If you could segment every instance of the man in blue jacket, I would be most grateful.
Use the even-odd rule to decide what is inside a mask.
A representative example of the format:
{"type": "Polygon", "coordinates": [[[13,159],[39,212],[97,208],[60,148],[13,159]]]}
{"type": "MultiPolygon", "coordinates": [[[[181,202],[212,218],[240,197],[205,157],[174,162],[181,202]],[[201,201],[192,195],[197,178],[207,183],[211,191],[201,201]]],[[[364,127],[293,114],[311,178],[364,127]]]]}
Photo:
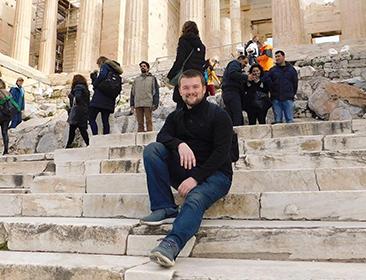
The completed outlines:
{"type": "Polygon", "coordinates": [[[24,98],[25,94],[23,86],[24,79],[21,77],[19,77],[16,82],[16,86],[12,87],[10,90],[10,92],[13,98],[18,105],[18,106],[20,110],[17,114],[15,114],[11,121],[10,129],[11,128],[16,128],[22,121],[22,111],[24,110],[25,106],[25,100],[24,98]]]}
{"type": "Polygon", "coordinates": [[[283,123],[283,116],[285,117],[286,123],[293,123],[293,116],[294,98],[297,92],[298,86],[298,75],[296,69],[289,63],[285,59],[285,53],[279,49],[275,54],[276,65],[268,72],[267,79],[271,93],[271,97],[273,104],[273,110],[275,119],[275,123],[283,123]]]}

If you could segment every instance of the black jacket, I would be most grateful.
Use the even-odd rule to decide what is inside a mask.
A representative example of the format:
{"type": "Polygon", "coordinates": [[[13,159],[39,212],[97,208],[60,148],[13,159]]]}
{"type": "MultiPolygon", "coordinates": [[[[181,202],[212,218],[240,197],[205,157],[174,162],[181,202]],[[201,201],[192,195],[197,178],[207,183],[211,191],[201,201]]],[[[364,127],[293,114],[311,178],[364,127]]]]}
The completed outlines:
{"type": "Polygon", "coordinates": [[[71,108],[69,116],[68,121],[71,125],[76,125],[82,127],[87,127],[88,117],[88,111],[90,99],[90,93],[86,86],[82,84],[77,84],[71,91],[69,95],[70,106],[71,108]]]}
{"type": "Polygon", "coordinates": [[[269,93],[268,84],[262,77],[257,84],[253,81],[247,81],[244,85],[244,91],[245,93],[242,102],[243,102],[242,107],[245,111],[252,111],[252,104],[255,99],[257,92],[262,92],[268,95],[269,97],[269,93]]]}
{"type": "Polygon", "coordinates": [[[208,114],[210,104],[204,99],[201,103],[189,110],[186,106],[182,109],[179,109],[173,112],[168,116],[164,125],[158,134],[157,141],[163,144],[171,151],[176,153],[179,144],[184,142],[193,150],[197,163],[197,167],[192,170],[191,175],[198,183],[202,183],[207,178],[217,171],[221,171],[231,179],[232,177],[232,165],[230,155],[232,136],[232,123],[228,114],[222,109],[215,105],[216,109],[215,114],[208,114]]]}
{"type": "Polygon", "coordinates": [[[205,62],[206,47],[202,42],[199,36],[192,33],[190,33],[180,37],[179,39],[175,61],[167,76],[171,80],[181,69],[184,62],[193,49],[193,52],[190,58],[186,63],[183,71],[190,69],[200,70],[203,74],[203,69],[205,62]]]}
{"type": "Polygon", "coordinates": [[[247,75],[242,72],[242,67],[241,63],[237,60],[232,60],[227,66],[224,72],[222,86],[223,93],[225,96],[225,92],[238,92],[238,93],[243,91],[244,84],[247,80],[247,75]]]}
{"type": "Polygon", "coordinates": [[[282,101],[289,100],[293,100],[297,92],[298,86],[298,75],[296,69],[289,63],[287,61],[285,66],[281,66],[277,65],[271,68],[266,77],[269,87],[271,94],[271,99],[276,99],[282,101]]]}

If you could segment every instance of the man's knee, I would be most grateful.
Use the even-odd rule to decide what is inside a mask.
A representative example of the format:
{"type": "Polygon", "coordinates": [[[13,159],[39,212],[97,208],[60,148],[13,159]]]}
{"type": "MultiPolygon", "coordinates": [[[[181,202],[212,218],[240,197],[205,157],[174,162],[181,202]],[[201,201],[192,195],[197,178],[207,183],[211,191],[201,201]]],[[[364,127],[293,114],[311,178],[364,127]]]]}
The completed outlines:
{"type": "Polygon", "coordinates": [[[153,160],[153,159],[162,155],[167,151],[166,147],[161,143],[155,142],[148,144],[145,148],[143,152],[143,156],[144,160],[153,160]]]}
{"type": "Polygon", "coordinates": [[[210,201],[203,193],[193,190],[187,195],[185,202],[185,204],[187,204],[194,208],[204,211],[210,207],[212,203],[210,201]]]}

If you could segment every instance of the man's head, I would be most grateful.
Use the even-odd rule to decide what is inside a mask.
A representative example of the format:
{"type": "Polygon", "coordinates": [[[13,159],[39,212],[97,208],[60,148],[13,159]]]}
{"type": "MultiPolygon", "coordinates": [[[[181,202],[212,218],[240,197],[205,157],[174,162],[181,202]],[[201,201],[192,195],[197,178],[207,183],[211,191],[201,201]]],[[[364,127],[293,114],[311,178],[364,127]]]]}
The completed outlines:
{"type": "Polygon", "coordinates": [[[242,55],[240,55],[237,59],[241,64],[243,69],[245,67],[248,65],[249,61],[247,57],[248,56],[242,55]]]}
{"type": "Polygon", "coordinates": [[[253,36],[252,40],[255,44],[256,43],[259,41],[258,35],[254,35],[256,36],[253,36]]]}
{"type": "Polygon", "coordinates": [[[97,60],[97,64],[99,67],[100,68],[102,64],[104,64],[108,59],[108,58],[104,56],[100,56],[97,60]]]}
{"type": "Polygon", "coordinates": [[[22,85],[23,87],[24,79],[21,77],[19,77],[16,82],[17,85],[21,87],[22,85]]]}
{"type": "Polygon", "coordinates": [[[205,81],[203,75],[199,71],[191,69],[192,70],[186,70],[180,77],[178,83],[180,95],[187,106],[189,108],[193,107],[199,104],[203,100],[206,90],[205,81]]]}
{"type": "Polygon", "coordinates": [[[139,64],[141,72],[142,73],[148,73],[150,69],[150,66],[148,62],[144,61],[140,62],[139,64]]]}
{"type": "Polygon", "coordinates": [[[281,65],[285,62],[285,53],[281,50],[279,50],[275,52],[275,58],[276,64],[281,65]]]}

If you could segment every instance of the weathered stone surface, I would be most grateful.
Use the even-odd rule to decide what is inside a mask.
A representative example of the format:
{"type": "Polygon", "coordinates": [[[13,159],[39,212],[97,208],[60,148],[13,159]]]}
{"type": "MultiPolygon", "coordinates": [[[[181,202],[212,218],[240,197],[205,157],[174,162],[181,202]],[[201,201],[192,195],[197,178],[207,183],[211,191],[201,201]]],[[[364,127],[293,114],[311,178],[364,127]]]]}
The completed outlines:
{"type": "Polygon", "coordinates": [[[125,133],[123,134],[118,134],[100,135],[91,137],[90,142],[90,146],[93,147],[113,147],[126,146],[135,145],[136,143],[136,134],[134,133],[125,133]]]}
{"type": "Polygon", "coordinates": [[[314,68],[315,67],[309,66],[304,66],[306,67],[301,67],[299,71],[299,77],[300,79],[304,78],[308,78],[313,77],[316,71],[314,68]]]}
{"type": "Polygon", "coordinates": [[[361,135],[351,134],[349,135],[334,135],[326,136],[324,139],[324,150],[335,151],[341,150],[362,149],[366,149],[366,135],[361,135]]]}
{"type": "Polygon", "coordinates": [[[151,132],[139,133],[136,134],[136,145],[146,145],[153,142],[156,142],[157,132],[155,131],[151,132]]]}
{"type": "Polygon", "coordinates": [[[238,135],[239,138],[250,139],[255,139],[272,138],[271,127],[270,125],[257,125],[255,126],[246,126],[238,127],[234,128],[234,129],[238,135]]]}
{"type": "Polygon", "coordinates": [[[56,218],[25,218],[8,218],[0,219],[4,223],[6,231],[9,233],[8,242],[8,249],[16,251],[31,251],[83,253],[118,255],[123,255],[126,253],[127,237],[131,228],[139,223],[137,220],[94,219],[56,218]]]}
{"type": "MultiPolygon", "coordinates": [[[[341,108],[336,108],[330,113],[329,118],[330,121],[350,120],[352,120],[352,115],[349,109],[340,107],[341,108]]],[[[363,112],[361,109],[361,114],[363,114],[363,112]]]]}
{"type": "Polygon", "coordinates": [[[322,151],[322,140],[323,136],[301,136],[299,137],[277,138],[268,139],[250,140],[244,140],[244,149],[245,153],[276,153],[303,152],[307,152],[322,151]]]}
{"type": "Polygon", "coordinates": [[[297,220],[301,219],[314,220],[353,220],[366,221],[366,208],[364,206],[366,202],[366,191],[328,191],[326,192],[301,192],[263,193],[261,197],[261,217],[265,219],[277,219],[281,220],[286,219],[292,219],[297,220]]]}
{"type": "Polygon", "coordinates": [[[42,161],[30,162],[25,161],[21,162],[4,162],[0,163],[0,174],[7,174],[11,175],[16,174],[39,174],[49,170],[53,168],[53,163],[49,161],[42,161]]]}
{"type": "Polygon", "coordinates": [[[13,155],[7,155],[0,157],[0,162],[13,162],[32,161],[39,161],[53,159],[53,154],[40,153],[38,154],[31,154],[13,155]]]}
{"type": "Polygon", "coordinates": [[[56,163],[56,175],[59,176],[79,176],[85,174],[85,162],[83,161],[67,161],[61,162],[61,161],[56,163]]]}
{"type": "Polygon", "coordinates": [[[352,130],[356,133],[365,133],[366,131],[366,120],[364,119],[353,119],[352,122],[352,130]]]}
{"type": "Polygon", "coordinates": [[[80,217],[82,214],[82,196],[78,194],[30,194],[22,196],[23,200],[22,207],[22,216],[48,216],[71,217],[80,217]]]}
{"type": "Polygon", "coordinates": [[[91,176],[87,176],[87,193],[146,193],[147,191],[146,174],[101,174],[103,175],[91,176]]]}
{"type": "Polygon", "coordinates": [[[60,162],[75,161],[98,160],[109,159],[109,148],[105,147],[88,147],[86,148],[68,149],[60,150],[56,150],[54,153],[54,159],[56,163],[60,162]]]}
{"type": "Polygon", "coordinates": [[[120,147],[110,148],[110,159],[127,159],[125,158],[131,159],[142,158],[142,154],[143,152],[144,146],[127,146],[125,147],[120,147]]]}
{"type": "Polygon", "coordinates": [[[4,174],[0,175],[0,188],[12,188],[27,187],[31,186],[31,185],[33,181],[33,175],[2,175],[4,174]]]}
{"type": "Polygon", "coordinates": [[[40,176],[35,178],[31,187],[31,192],[34,193],[85,193],[86,187],[86,180],[84,176],[40,176]]]}
{"type": "Polygon", "coordinates": [[[18,252],[10,252],[2,251],[0,254],[0,275],[2,279],[10,280],[29,279],[56,280],[54,279],[91,280],[99,280],[103,279],[114,280],[124,280],[124,274],[128,269],[148,262],[147,258],[138,257],[116,256],[92,255],[74,255],[58,253],[40,253],[18,252]]]}
{"type": "Polygon", "coordinates": [[[143,163],[139,160],[105,160],[101,162],[101,173],[137,173],[139,170],[139,166],[143,163]]]}
{"type": "Polygon", "coordinates": [[[0,197],[0,216],[16,216],[21,214],[22,212],[22,197],[21,195],[17,195],[1,194],[0,197]]]}
{"type": "Polygon", "coordinates": [[[301,123],[281,124],[277,124],[272,126],[273,138],[282,137],[313,135],[324,135],[343,134],[352,132],[352,125],[351,121],[324,122],[319,121],[317,122],[305,122],[301,123]]]}
{"type": "Polygon", "coordinates": [[[366,167],[350,167],[348,168],[340,168],[334,169],[326,168],[318,169],[316,170],[317,180],[319,187],[321,191],[336,190],[366,190],[366,167]]]}
{"type": "MultiPolygon", "coordinates": [[[[132,256],[149,256],[151,250],[157,246],[160,242],[160,239],[164,238],[164,235],[129,235],[127,242],[127,255],[132,256]]],[[[178,257],[189,257],[196,240],[193,236],[187,243],[180,253],[178,257]]]]}

